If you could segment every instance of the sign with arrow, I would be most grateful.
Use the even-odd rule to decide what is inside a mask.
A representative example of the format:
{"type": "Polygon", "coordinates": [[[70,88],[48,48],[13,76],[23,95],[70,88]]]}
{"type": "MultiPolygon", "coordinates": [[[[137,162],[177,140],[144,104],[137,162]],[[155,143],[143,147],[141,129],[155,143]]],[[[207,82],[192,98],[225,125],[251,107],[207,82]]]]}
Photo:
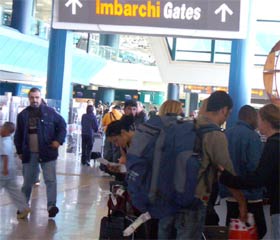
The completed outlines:
{"type": "Polygon", "coordinates": [[[85,31],[93,31],[123,33],[133,33],[150,35],[195,36],[217,38],[246,38],[248,3],[249,0],[54,0],[53,26],[54,28],[85,31]]]}

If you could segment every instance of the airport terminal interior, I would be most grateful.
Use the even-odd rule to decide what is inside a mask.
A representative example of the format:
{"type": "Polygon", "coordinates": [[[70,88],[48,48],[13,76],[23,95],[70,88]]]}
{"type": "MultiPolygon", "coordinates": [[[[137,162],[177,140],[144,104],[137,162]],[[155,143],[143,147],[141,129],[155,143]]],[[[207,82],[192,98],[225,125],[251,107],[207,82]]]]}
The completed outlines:
{"type": "MultiPolygon", "coordinates": [[[[166,99],[174,97],[181,102],[186,116],[195,116],[203,100],[216,90],[230,91],[230,69],[234,61],[232,49],[233,42],[240,40],[227,37],[206,37],[194,31],[194,35],[183,36],[174,34],[164,34],[150,35],[113,31],[104,32],[80,30],[59,30],[67,39],[64,44],[71,57],[63,59],[62,68],[53,72],[49,69],[54,66],[48,54],[54,56],[50,49],[56,51],[51,36],[52,31],[53,3],[60,0],[0,0],[0,124],[9,121],[16,123],[17,115],[29,105],[28,92],[33,86],[39,88],[46,103],[61,113],[67,123],[67,134],[66,141],[60,148],[57,163],[57,205],[60,211],[55,218],[49,218],[46,203],[46,189],[42,174],[40,176],[40,184],[34,186],[31,201],[31,215],[26,219],[17,219],[17,210],[4,190],[0,190],[0,240],[8,240],[69,239],[76,240],[99,239],[100,223],[102,218],[108,214],[107,202],[110,194],[109,184],[115,179],[110,175],[101,171],[99,162],[92,160],[89,167],[81,164],[81,116],[85,113],[89,100],[97,107],[98,103],[123,105],[126,100],[136,100],[142,102],[147,112],[155,107],[159,108],[166,99]],[[24,32],[13,26],[13,12],[24,7],[21,18],[25,19],[28,27],[24,32]],[[63,77],[58,79],[55,74],[63,77]],[[18,7],[14,10],[13,5],[18,7]],[[31,6],[29,11],[27,5],[31,6]]],[[[247,94],[251,105],[258,109],[270,102],[272,94],[279,98],[276,77],[269,93],[265,88],[263,80],[265,63],[272,48],[280,39],[280,0],[246,0],[251,3],[253,24],[248,27],[251,35],[250,40],[252,55],[246,81],[247,94]]],[[[223,198],[215,208],[220,218],[219,226],[225,226],[226,204],[223,198]]],[[[102,154],[104,145],[104,133],[101,126],[94,148],[102,154]]],[[[265,215],[268,229],[263,239],[271,239],[270,230],[269,205],[264,205],[265,215]]],[[[15,155],[17,162],[17,184],[22,185],[23,181],[21,160],[15,155]]],[[[279,50],[274,67],[278,76],[280,71],[279,50]]],[[[78,3],[76,11],[80,10],[78,3]]],[[[18,20],[21,26],[23,21],[18,20]]],[[[84,0],[79,1],[84,4],[84,0]]]]}

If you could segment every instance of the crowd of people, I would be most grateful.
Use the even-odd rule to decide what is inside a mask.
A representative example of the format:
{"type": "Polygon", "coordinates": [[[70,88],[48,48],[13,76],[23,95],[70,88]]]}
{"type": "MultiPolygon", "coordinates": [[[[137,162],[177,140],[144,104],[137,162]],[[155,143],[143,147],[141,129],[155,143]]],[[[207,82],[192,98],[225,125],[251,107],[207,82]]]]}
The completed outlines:
{"type": "MultiPolygon", "coordinates": [[[[204,100],[198,115],[196,119],[187,119],[193,122],[195,129],[201,129],[206,126],[215,126],[218,130],[205,132],[202,136],[202,156],[195,193],[196,207],[183,207],[171,214],[158,219],[158,230],[157,234],[159,239],[201,239],[208,211],[207,205],[211,206],[211,198],[214,192],[219,192],[220,196],[226,199],[227,209],[226,225],[229,225],[230,219],[239,217],[242,221],[247,222],[247,212],[253,212],[257,226],[259,238],[263,238],[267,231],[267,224],[265,220],[263,206],[264,193],[269,198],[272,232],[273,239],[280,239],[279,186],[280,136],[280,107],[273,104],[267,104],[258,111],[249,105],[243,106],[239,111],[238,120],[235,125],[223,131],[219,129],[226,121],[230,114],[234,104],[231,98],[226,92],[216,90],[209,98],[204,100]],[[256,130],[267,137],[266,143],[261,142],[260,137],[256,130]]],[[[32,88],[28,94],[30,105],[18,115],[16,126],[12,123],[6,122],[1,129],[0,154],[1,158],[0,163],[1,170],[0,179],[0,186],[5,188],[18,209],[17,215],[19,219],[27,217],[30,212],[30,197],[33,185],[37,180],[38,173],[41,168],[46,186],[48,217],[55,217],[59,210],[56,203],[57,188],[56,175],[56,162],[58,155],[58,147],[64,143],[66,134],[66,124],[63,118],[53,109],[42,103],[40,89],[32,88]],[[12,137],[14,131],[14,142],[18,156],[22,160],[23,170],[23,185],[20,189],[15,180],[15,161],[13,156],[12,137]]],[[[116,177],[117,181],[123,181],[127,187],[139,178],[144,177],[139,174],[134,176],[134,180],[128,179],[131,172],[122,170],[121,166],[129,166],[133,160],[128,152],[138,152],[142,145],[132,143],[138,139],[142,139],[144,133],[136,130],[144,124],[157,127],[152,120],[156,118],[163,118],[184,119],[182,105],[179,101],[171,100],[164,101],[159,110],[154,106],[148,114],[141,103],[133,100],[126,100],[123,107],[114,103],[109,107],[99,102],[95,110],[93,103],[89,103],[81,121],[82,131],[82,146],[81,165],[89,166],[95,133],[101,130],[105,133],[103,157],[110,162],[118,163],[118,165],[101,165],[99,169],[116,177]]],[[[145,206],[146,202],[139,196],[139,192],[128,191],[135,206],[145,206]]],[[[152,146],[152,151],[165,151],[152,146]]]]}

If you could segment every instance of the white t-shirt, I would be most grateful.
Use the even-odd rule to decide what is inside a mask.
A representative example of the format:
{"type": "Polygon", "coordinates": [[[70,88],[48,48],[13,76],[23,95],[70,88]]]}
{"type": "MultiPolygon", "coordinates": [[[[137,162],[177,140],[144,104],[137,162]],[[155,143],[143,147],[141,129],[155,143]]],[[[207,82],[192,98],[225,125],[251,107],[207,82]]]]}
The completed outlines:
{"type": "Polygon", "coordinates": [[[16,176],[16,163],[14,155],[14,151],[12,137],[10,136],[6,136],[8,137],[0,137],[0,157],[1,155],[0,164],[0,179],[7,179],[12,178],[16,176]],[[6,176],[3,175],[3,161],[2,156],[4,155],[8,156],[8,175],[6,176]]]}

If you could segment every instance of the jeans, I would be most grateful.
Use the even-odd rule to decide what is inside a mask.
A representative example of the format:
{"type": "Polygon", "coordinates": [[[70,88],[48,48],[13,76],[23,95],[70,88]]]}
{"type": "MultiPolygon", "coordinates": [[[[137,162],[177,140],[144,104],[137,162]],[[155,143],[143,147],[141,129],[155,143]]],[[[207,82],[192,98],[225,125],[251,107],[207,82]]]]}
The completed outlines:
{"type": "Polygon", "coordinates": [[[271,214],[272,228],[272,238],[276,240],[280,239],[280,214],[273,214],[272,216],[271,214]]]}
{"type": "Polygon", "coordinates": [[[16,178],[12,178],[10,179],[0,180],[0,189],[3,188],[5,189],[13,203],[17,208],[20,212],[28,208],[28,203],[27,205],[26,200],[24,194],[20,191],[20,187],[18,185],[16,181],[16,178]]]}
{"type": "Polygon", "coordinates": [[[93,136],[82,134],[82,152],[81,163],[83,164],[88,163],[90,162],[91,154],[93,146],[94,140],[93,136]]]}
{"type": "Polygon", "coordinates": [[[56,161],[42,162],[39,163],[39,154],[37,153],[31,153],[29,162],[23,164],[23,176],[24,180],[22,188],[22,191],[25,195],[27,202],[28,203],[30,199],[32,188],[37,179],[39,164],[41,165],[44,181],[46,186],[47,204],[48,207],[57,205],[56,204],[57,191],[56,170],[56,161]]]}
{"type": "Polygon", "coordinates": [[[195,209],[184,209],[175,214],[176,215],[166,217],[159,220],[159,224],[158,237],[160,239],[183,239],[181,240],[196,239],[201,240],[204,227],[205,217],[206,211],[206,207],[202,203],[195,209]]]}

